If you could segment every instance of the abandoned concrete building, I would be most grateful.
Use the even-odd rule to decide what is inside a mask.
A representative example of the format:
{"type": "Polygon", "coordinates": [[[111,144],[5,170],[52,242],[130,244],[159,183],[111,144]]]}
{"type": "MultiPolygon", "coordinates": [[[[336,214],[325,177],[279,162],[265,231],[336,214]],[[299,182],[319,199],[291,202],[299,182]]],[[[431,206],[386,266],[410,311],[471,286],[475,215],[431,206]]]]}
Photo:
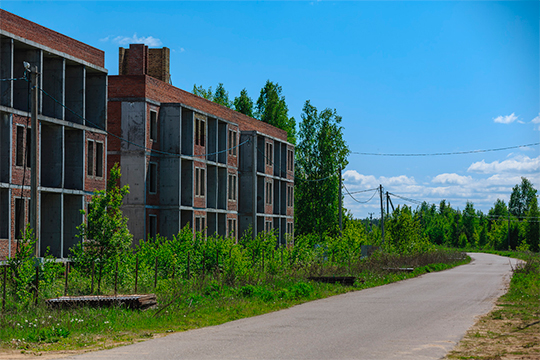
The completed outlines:
{"type": "Polygon", "coordinates": [[[189,224],[193,230],[212,234],[240,236],[250,228],[253,234],[273,230],[282,244],[292,239],[293,227],[294,146],[287,142],[286,132],[170,85],[169,49],[151,49],[141,44],[133,44],[127,49],[120,48],[119,76],[108,76],[104,64],[104,52],[0,9],[0,147],[0,260],[14,255],[24,228],[29,221],[31,171],[36,170],[38,187],[37,206],[38,255],[43,256],[48,248],[53,257],[68,257],[70,248],[79,241],[77,228],[84,220],[80,210],[86,209],[94,191],[105,189],[108,170],[116,163],[120,163],[122,171],[121,185],[130,184],[130,193],[124,200],[123,210],[135,240],[159,234],[170,238],[189,224]],[[37,170],[31,168],[30,88],[23,61],[38,68],[37,170]]]}
{"type": "Polygon", "coordinates": [[[169,48],[151,49],[141,44],[133,44],[127,49],[119,48],[119,76],[108,76],[108,130],[118,137],[109,136],[107,155],[109,168],[116,162],[120,163],[122,172],[121,183],[130,185],[130,192],[124,200],[123,212],[129,218],[128,225],[135,239],[143,239],[159,234],[170,238],[189,224],[195,231],[205,231],[207,235],[215,234],[240,236],[250,228],[253,234],[273,230],[283,245],[293,232],[294,146],[287,142],[287,132],[170,85],[169,48]]]}
{"type": "Polygon", "coordinates": [[[10,80],[23,78],[25,71],[23,61],[37,67],[39,74],[38,86],[41,90],[38,96],[38,120],[37,135],[38,147],[37,173],[38,195],[37,230],[39,253],[43,257],[48,247],[51,254],[57,257],[67,257],[72,246],[78,241],[76,228],[83,220],[80,210],[84,209],[94,191],[105,187],[107,136],[106,129],[107,97],[107,73],[104,67],[104,52],[0,9],[0,136],[0,259],[13,256],[21,233],[29,219],[30,187],[30,125],[29,82],[24,80],[10,80]]]}

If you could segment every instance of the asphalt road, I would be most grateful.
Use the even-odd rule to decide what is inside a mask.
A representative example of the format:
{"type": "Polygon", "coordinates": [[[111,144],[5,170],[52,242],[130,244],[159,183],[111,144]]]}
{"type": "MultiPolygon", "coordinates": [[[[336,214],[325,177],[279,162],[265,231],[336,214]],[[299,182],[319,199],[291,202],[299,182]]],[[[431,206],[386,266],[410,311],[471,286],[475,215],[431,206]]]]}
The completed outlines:
{"type": "Polygon", "coordinates": [[[473,261],[469,264],[438,273],[431,273],[405,281],[337,296],[304,304],[288,309],[256,317],[230,322],[222,325],[179,333],[123,347],[76,356],[71,359],[128,359],[132,360],[161,359],[373,359],[440,359],[459,342],[468,328],[474,324],[476,317],[490,311],[496,299],[504,293],[511,273],[510,259],[495,255],[472,253],[473,261]]]}

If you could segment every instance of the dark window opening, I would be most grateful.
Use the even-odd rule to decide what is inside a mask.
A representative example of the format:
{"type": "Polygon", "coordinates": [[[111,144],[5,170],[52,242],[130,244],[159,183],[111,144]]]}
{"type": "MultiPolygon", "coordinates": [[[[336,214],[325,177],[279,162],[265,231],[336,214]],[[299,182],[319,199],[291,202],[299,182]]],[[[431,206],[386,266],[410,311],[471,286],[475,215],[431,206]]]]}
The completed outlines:
{"type": "Polygon", "coordinates": [[[154,111],[150,111],[150,139],[154,141],[157,141],[158,139],[157,124],[157,113],[154,111]]]}
{"type": "Polygon", "coordinates": [[[87,163],[87,175],[89,176],[93,176],[94,172],[94,142],[91,140],[89,140],[88,143],[87,163]]]}
{"type": "Polygon", "coordinates": [[[103,177],[103,143],[97,142],[96,143],[96,176],[99,177],[103,177]]]}

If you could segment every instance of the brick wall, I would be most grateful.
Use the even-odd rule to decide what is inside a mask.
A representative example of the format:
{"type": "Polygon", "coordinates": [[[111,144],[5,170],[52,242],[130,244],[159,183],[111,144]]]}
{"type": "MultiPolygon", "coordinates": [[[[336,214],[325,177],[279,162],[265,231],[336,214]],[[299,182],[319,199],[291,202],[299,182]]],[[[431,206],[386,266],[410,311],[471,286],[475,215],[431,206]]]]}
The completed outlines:
{"type": "MultiPolygon", "coordinates": [[[[106,179],[108,175],[107,171],[106,162],[106,150],[107,148],[106,135],[86,131],[85,142],[85,157],[84,162],[85,190],[89,191],[103,190],[106,186],[106,179]],[[88,140],[93,140],[99,142],[103,144],[103,156],[102,160],[103,168],[103,172],[101,177],[95,176],[96,172],[94,168],[94,175],[88,175],[88,140]]],[[[95,145],[94,144],[94,157],[96,152],[95,145]]],[[[95,156],[94,158],[94,164],[96,164],[95,156]]]]}
{"type": "Polygon", "coordinates": [[[104,52],[100,50],[76,40],[25,19],[1,9],[0,10],[0,28],[12,34],[35,42],[51,48],[100,67],[104,67],[104,52]]]}

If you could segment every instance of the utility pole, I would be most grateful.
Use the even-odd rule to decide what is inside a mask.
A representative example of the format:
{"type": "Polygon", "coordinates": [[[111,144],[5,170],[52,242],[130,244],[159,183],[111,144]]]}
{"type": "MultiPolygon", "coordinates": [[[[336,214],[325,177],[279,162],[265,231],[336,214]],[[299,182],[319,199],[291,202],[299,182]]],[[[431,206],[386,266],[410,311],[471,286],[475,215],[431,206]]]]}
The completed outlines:
{"type": "Polygon", "coordinates": [[[384,231],[384,215],[383,196],[383,188],[381,183],[379,190],[380,195],[381,213],[381,231],[382,239],[382,243],[383,245],[385,240],[384,231]]]}
{"type": "Polygon", "coordinates": [[[370,216],[370,233],[372,230],[372,217],[374,213],[368,213],[370,216]]]}
{"type": "Polygon", "coordinates": [[[340,166],[338,170],[339,180],[339,222],[340,236],[342,236],[342,229],[343,231],[342,222],[342,170],[340,166]]]}
{"type": "Polygon", "coordinates": [[[507,216],[508,222],[507,229],[508,227],[507,242],[508,250],[510,250],[510,214],[509,212],[507,216]]]}
{"type": "Polygon", "coordinates": [[[389,215],[389,193],[390,192],[386,191],[386,205],[387,215],[389,215]]]}
{"type": "Polygon", "coordinates": [[[31,185],[30,214],[30,226],[34,233],[36,240],[35,256],[39,258],[40,244],[38,233],[38,223],[37,219],[38,207],[38,189],[37,174],[38,170],[37,161],[37,152],[38,148],[37,144],[38,132],[38,121],[37,117],[38,113],[38,70],[37,66],[33,66],[30,73],[31,87],[31,102],[32,106],[31,111],[31,142],[30,147],[31,185]]]}

